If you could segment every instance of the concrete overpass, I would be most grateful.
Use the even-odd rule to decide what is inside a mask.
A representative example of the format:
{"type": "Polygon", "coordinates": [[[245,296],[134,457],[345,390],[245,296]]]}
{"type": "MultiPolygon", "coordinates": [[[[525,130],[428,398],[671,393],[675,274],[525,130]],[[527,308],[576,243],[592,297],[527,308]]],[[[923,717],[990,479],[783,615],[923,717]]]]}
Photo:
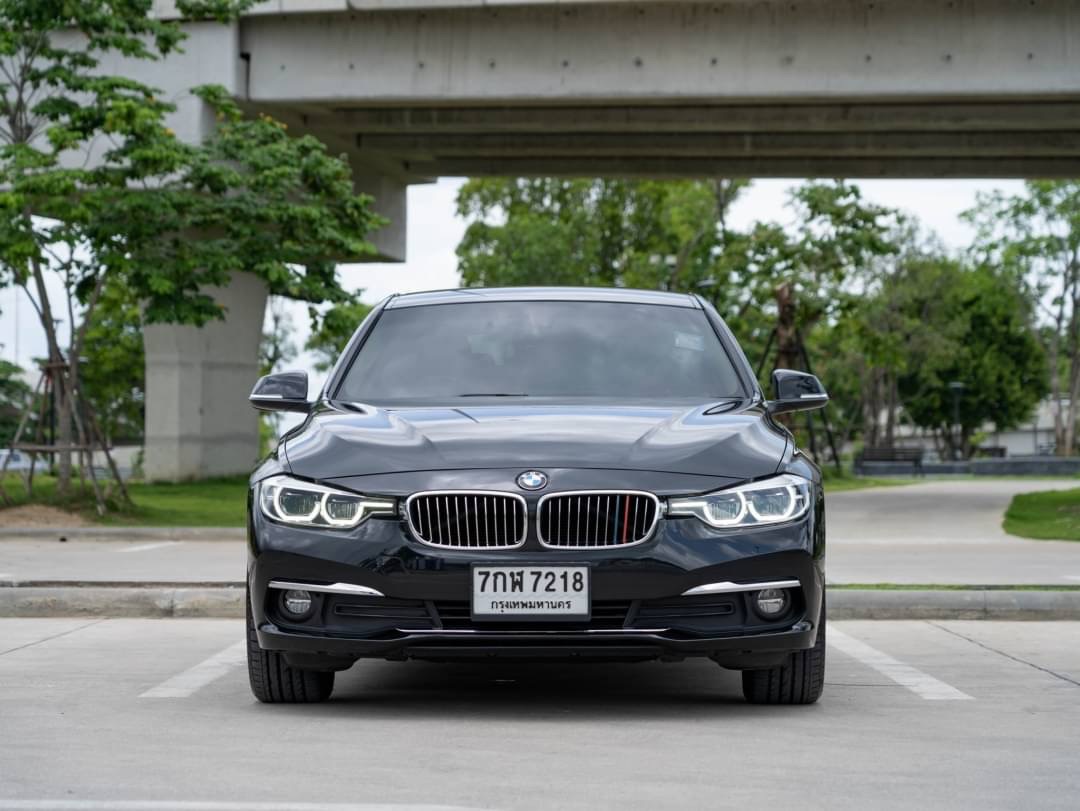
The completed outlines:
{"type": "MultiPolygon", "coordinates": [[[[383,259],[404,259],[406,186],[444,175],[972,177],[1080,177],[1080,4],[1072,0],[740,0],[714,3],[523,0],[270,0],[230,25],[190,24],[186,53],[140,73],[181,103],[177,130],[194,139],[206,133],[213,120],[185,90],[200,81],[224,83],[250,111],[269,112],[351,156],[359,187],[372,193],[393,224],[375,236],[383,259]]],[[[242,471],[255,455],[255,420],[242,401],[255,374],[254,360],[263,301],[243,279],[228,321],[200,331],[184,327],[148,328],[147,472],[165,478],[242,471]]],[[[165,16],[174,11],[166,0],[156,10],[165,16]]]]}

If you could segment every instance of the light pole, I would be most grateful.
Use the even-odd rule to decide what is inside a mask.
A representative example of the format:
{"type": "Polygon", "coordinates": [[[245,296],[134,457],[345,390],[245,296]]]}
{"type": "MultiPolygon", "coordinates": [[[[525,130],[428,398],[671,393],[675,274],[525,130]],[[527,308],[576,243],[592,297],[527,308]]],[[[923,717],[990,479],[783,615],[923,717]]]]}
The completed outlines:
{"type": "Polygon", "coordinates": [[[967,385],[961,381],[952,381],[948,383],[948,387],[952,395],[953,403],[953,422],[956,433],[953,451],[954,461],[960,461],[962,437],[962,430],[960,420],[960,399],[967,385]]]}

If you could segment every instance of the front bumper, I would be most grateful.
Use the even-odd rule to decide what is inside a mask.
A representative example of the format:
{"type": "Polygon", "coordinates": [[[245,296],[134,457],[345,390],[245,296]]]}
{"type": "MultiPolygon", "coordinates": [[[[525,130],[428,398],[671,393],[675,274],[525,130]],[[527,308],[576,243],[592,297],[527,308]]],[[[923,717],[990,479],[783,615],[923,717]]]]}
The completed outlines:
{"type": "Polygon", "coordinates": [[[707,656],[729,668],[772,667],[793,651],[812,647],[817,631],[809,622],[801,621],[786,629],[724,637],[677,638],[667,633],[638,632],[631,629],[619,630],[429,630],[401,631],[388,638],[315,637],[309,634],[286,631],[273,625],[265,625],[257,629],[260,647],[298,654],[296,664],[319,666],[319,656],[346,665],[358,658],[415,659],[450,661],[483,658],[612,660],[616,661],[679,660],[689,656],[707,656]]]}
{"type": "Polygon", "coordinates": [[[671,659],[705,655],[730,668],[768,667],[782,662],[789,653],[814,646],[824,590],[824,530],[820,495],[804,520],[777,527],[718,533],[693,518],[661,518],[649,542],[622,549],[571,550],[543,548],[533,537],[520,549],[499,551],[435,549],[415,541],[401,520],[373,518],[348,533],[296,528],[271,522],[254,510],[249,523],[250,559],[248,578],[252,612],[261,648],[284,651],[297,666],[341,668],[360,658],[451,660],[492,657],[624,660],[671,659]],[[585,565],[591,568],[592,619],[588,622],[531,621],[518,623],[473,621],[469,610],[472,566],[477,563],[507,565],[585,565]],[[777,621],[767,622],[753,612],[750,590],[684,597],[686,591],[710,583],[754,584],[774,580],[796,580],[791,610],[777,621]],[[290,621],[279,608],[280,589],[271,587],[272,580],[317,585],[346,584],[372,589],[378,594],[317,592],[313,616],[301,622],[290,621]]]}

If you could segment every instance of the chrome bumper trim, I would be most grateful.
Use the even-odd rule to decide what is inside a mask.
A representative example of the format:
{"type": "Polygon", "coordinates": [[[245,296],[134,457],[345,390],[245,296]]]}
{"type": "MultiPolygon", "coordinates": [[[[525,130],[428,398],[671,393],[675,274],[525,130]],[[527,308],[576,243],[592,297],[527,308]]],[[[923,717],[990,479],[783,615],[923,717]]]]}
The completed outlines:
{"type": "Polygon", "coordinates": [[[797,588],[802,585],[798,580],[792,579],[785,580],[763,581],[752,583],[737,583],[728,581],[705,584],[684,591],[681,596],[690,596],[712,594],[720,594],[753,591],[771,588],[797,588]]]}
{"type": "Polygon", "coordinates": [[[376,597],[386,597],[383,593],[373,588],[349,583],[319,584],[314,584],[296,581],[273,580],[268,584],[268,588],[287,590],[302,590],[314,592],[376,597]]]}

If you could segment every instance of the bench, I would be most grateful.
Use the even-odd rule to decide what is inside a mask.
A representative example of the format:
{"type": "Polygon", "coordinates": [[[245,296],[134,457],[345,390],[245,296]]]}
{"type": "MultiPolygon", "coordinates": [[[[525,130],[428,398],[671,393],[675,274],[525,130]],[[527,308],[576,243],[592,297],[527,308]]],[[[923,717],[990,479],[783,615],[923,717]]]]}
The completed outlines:
{"type": "Polygon", "coordinates": [[[926,451],[922,448],[881,446],[879,447],[866,447],[856,456],[856,471],[862,473],[866,462],[890,462],[911,464],[914,475],[923,475],[923,460],[926,451]]]}

